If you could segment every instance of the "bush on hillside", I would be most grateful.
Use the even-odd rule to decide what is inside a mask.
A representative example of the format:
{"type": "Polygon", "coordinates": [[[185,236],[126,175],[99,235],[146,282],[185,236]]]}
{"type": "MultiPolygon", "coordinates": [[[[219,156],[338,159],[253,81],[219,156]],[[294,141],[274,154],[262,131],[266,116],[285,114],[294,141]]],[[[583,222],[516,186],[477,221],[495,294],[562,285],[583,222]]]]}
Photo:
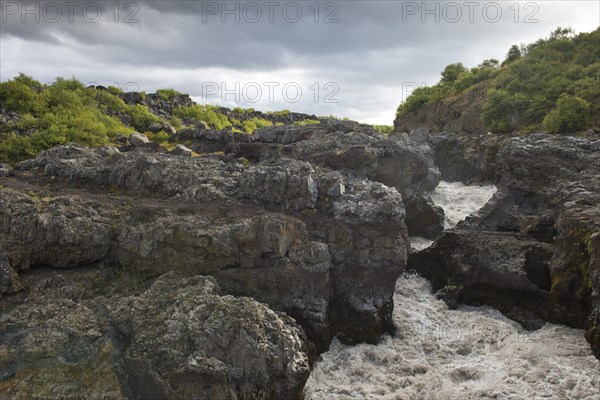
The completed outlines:
{"type": "Polygon", "coordinates": [[[206,105],[199,105],[197,104],[189,107],[183,107],[177,108],[174,112],[175,115],[180,118],[189,118],[195,121],[202,121],[206,123],[214,129],[221,130],[232,125],[227,116],[219,113],[215,111],[214,107],[206,105]]]}
{"type": "Polygon", "coordinates": [[[546,116],[543,121],[543,127],[550,132],[555,133],[570,133],[585,129],[589,125],[590,109],[590,104],[586,101],[578,97],[566,95],[561,95],[557,103],[557,107],[546,116]]]}
{"type": "Polygon", "coordinates": [[[178,96],[182,95],[183,94],[174,89],[166,88],[168,89],[158,89],[156,92],[157,95],[164,100],[168,101],[178,96]]]}

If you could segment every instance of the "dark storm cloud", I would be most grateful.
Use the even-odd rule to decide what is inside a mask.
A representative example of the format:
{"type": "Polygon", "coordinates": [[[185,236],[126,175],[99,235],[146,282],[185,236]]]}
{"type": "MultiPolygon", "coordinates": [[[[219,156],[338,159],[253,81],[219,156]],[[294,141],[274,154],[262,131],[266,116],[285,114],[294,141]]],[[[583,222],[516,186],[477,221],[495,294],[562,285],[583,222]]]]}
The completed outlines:
{"type": "Polygon", "coordinates": [[[518,17],[508,8],[516,2],[481,2],[473,9],[464,6],[465,2],[455,2],[459,8],[448,7],[448,2],[424,2],[378,1],[320,1],[315,15],[315,1],[281,2],[136,1],[111,1],[75,1],[72,15],[62,2],[2,2],[0,31],[1,79],[6,80],[19,71],[29,72],[45,82],[56,76],[75,75],[84,80],[114,79],[120,82],[136,80],[145,91],[176,84],[180,90],[199,94],[198,81],[280,79],[310,82],[337,82],[340,86],[341,104],[324,106],[303,102],[277,106],[319,111],[319,107],[347,110],[355,118],[380,113],[383,106],[391,121],[395,107],[402,97],[401,88],[405,82],[434,84],[445,64],[461,61],[471,67],[485,58],[502,58],[511,44],[536,39],[547,34],[559,24],[568,25],[587,18],[597,25],[597,11],[586,1],[570,7],[559,2],[535,3],[537,23],[525,23],[525,3],[519,3],[520,13],[518,17]],[[22,23],[24,6],[31,10],[40,7],[38,23],[30,13],[22,23]],[[502,4],[502,18],[493,22],[495,7],[502,4]],[[49,3],[58,4],[63,15],[59,19],[49,3]],[[299,6],[303,17],[294,23],[295,9],[299,6]],[[224,12],[237,7],[238,15],[224,12]],[[260,9],[261,17],[257,19],[256,4],[260,9]]]}
{"type": "MultiPolygon", "coordinates": [[[[123,10],[125,2],[78,2],[73,8],[73,22],[69,21],[66,7],[61,7],[64,16],[54,23],[48,22],[42,6],[40,23],[33,23],[33,15],[26,16],[28,22],[24,24],[18,15],[9,15],[2,29],[3,35],[18,37],[27,40],[56,43],[58,37],[63,36],[77,40],[90,46],[113,46],[116,52],[105,55],[121,62],[126,54],[135,59],[136,63],[174,67],[215,67],[275,69],[296,62],[296,57],[336,56],[361,57],[362,53],[408,47],[445,46],[452,40],[454,31],[460,29],[463,34],[477,33],[481,24],[447,24],[423,23],[418,15],[403,17],[404,6],[401,2],[373,1],[321,2],[316,16],[313,2],[280,2],[267,7],[268,2],[253,2],[261,7],[262,16],[256,23],[246,22],[255,17],[251,8],[245,11],[244,2],[169,1],[134,2],[136,9],[123,10]],[[299,4],[303,19],[293,23],[296,7],[284,9],[287,4],[299,4]],[[239,23],[234,16],[224,11],[237,8],[239,23]],[[97,5],[102,6],[102,18],[96,21],[97,5]],[[134,12],[128,19],[137,23],[126,23],[127,14],[134,12]],[[119,15],[114,8],[115,4],[120,5],[119,15]]],[[[488,36],[501,31],[497,26],[486,27],[488,36]]],[[[43,3],[29,2],[30,9],[43,3]]],[[[48,7],[48,13],[52,14],[53,9],[48,7]]]]}

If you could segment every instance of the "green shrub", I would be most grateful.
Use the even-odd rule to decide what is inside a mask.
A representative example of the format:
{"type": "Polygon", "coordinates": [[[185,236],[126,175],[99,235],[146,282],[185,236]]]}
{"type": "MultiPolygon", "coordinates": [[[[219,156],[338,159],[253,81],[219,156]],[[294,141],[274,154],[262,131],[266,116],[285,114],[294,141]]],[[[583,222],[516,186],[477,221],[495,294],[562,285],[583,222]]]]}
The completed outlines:
{"type": "Polygon", "coordinates": [[[539,129],[543,126],[552,132],[571,132],[582,128],[582,121],[587,121],[587,127],[600,125],[600,85],[598,80],[600,75],[600,28],[592,32],[575,35],[572,30],[559,27],[545,39],[541,39],[527,46],[511,46],[501,67],[496,59],[485,60],[476,67],[468,70],[461,64],[450,64],[444,69],[439,83],[433,86],[417,88],[397,109],[397,118],[420,109],[424,104],[440,101],[452,101],[456,95],[486,87],[495,88],[487,92],[489,97],[485,100],[482,118],[487,129],[497,132],[519,131],[526,132],[539,129]],[[587,116],[585,103],[570,99],[559,108],[558,101],[562,94],[585,101],[590,108],[587,116]],[[573,121],[573,115],[578,115],[578,124],[573,121]]]}
{"type": "Polygon", "coordinates": [[[267,114],[275,116],[286,116],[290,114],[291,113],[290,110],[286,109],[283,110],[270,112],[267,113],[267,114]]]}
{"type": "Polygon", "coordinates": [[[293,122],[295,123],[292,124],[297,125],[311,125],[320,124],[321,122],[320,120],[306,119],[305,120],[293,122]]]}
{"type": "Polygon", "coordinates": [[[161,144],[169,141],[170,137],[169,134],[163,131],[162,131],[155,133],[147,132],[146,135],[148,139],[154,142],[161,143],[161,144]]]}
{"type": "Polygon", "coordinates": [[[182,95],[183,94],[174,89],[166,88],[168,89],[158,89],[156,92],[157,95],[164,100],[168,101],[178,96],[182,95]]]}
{"type": "Polygon", "coordinates": [[[182,126],[182,120],[178,117],[176,116],[172,116],[172,117],[169,121],[170,124],[177,130],[181,128],[182,126]]]}
{"type": "Polygon", "coordinates": [[[483,121],[487,129],[493,132],[498,133],[506,132],[508,129],[508,115],[513,107],[513,103],[512,96],[507,91],[494,89],[489,89],[487,96],[487,100],[483,112],[483,121]]]}
{"type": "Polygon", "coordinates": [[[377,130],[381,133],[385,135],[388,135],[392,133],[394,129],[394,126],[384,125],[373,125],[373,128],[377,130]]]}
{"type": "Polygon", "coordinates": [[[16,127],[20,131],[29,132],[20,136],[16,131],[5,133],[0,136],[0,162],[15,163],[34,156],[39,152],[55,145],[73,142],[93,146],[104,145],[117,135],[130,133],[130,129],[124,126],[120,120],[105,113],[110,108],[124,109],[126,105],[109,92],[102,92],[86,87],[76,79],[57,78],[55,82],[44,87],[29,77],[21,74],[14,79],[1,84],[0,95],[6,107],[21,114],[21,118],[16,127]]]}
{"type": "Polygon", "coordinates": [[[121,88],[113,86],[108,86],[107,89],[110,94],[115,95],[122,94],[123,92],[123,90],[121,88]]]}
{"type": "Polygon", "coordinates": [[[250,133],[254,132],[257,129],[265,127],[268,127],[273,125],[273,123],[267,120],[255,117],[253,119],[247,120],[242,123],[242,126],[245,132],[250,133]]]}
{"type": "Polygon", "coordinates": [[[160,122],[160,118],[150,112],[147,107],[139,104],[133,106],[129,106],[125,112],[130,116],[132,121],[132,125],[137,131],[142,132],[147,131],[149,125],[156,122],[160,122]]]}
{"type": "Polygon", "coordinates": [[[454,63],[456,64],[451,64],[445,67],[441,74],[442,77],[440,82],[444,84],[451,84],[455,82],[463,73],[467,72],[467,70],[462,63],[454,63]]]}
{"type": "Polygon", "coordinates": [[[559,97],[556,109],[550,112],[543,120],[543,127],[550,132],[555,133],[570,133],[585,129],[589,125],[590,109],[590,105],[586,100],[577,97],[564,94],[559,97]]]}
{"type": "Polygon", "coordinates": [[[444,96],[444,87],[441,85],[437,85],[432,87],[425,86],[416,88],[406,100],[398,107],[397,116],[402,116],[408,113],[416,111],[425,104],[441,100],[444,96]]]}
{"type": "Polygon", "coordinates": [[[128,114],[132,106],[126,104],[122,99],[115,95],[109,92],[98,91],[96,97],[97,95],[97,101],[98,107],[102,109],[102,111],[119,112],[128,114]]]}
{"type": "Polygon", "coordinates": [[[224,129],[229,126],[232,126],[226,115],[218,113],[215,108],[207,105],[199,105],[197,104],[189,107],[181,107],[176,109],[174,113],[177,117],[184,118],[189,118],[196,121],[203,121],[215,129],[220,130],[224,129]]]}
{"type": "Polygon", "coordinates": [[[0,103],[2,103],[4,107],[15,112],[22,114],[28,113],[35,114],[41,110],[43,106],[40,96],[36,90],[19,81],[14,80],[0,83],[0,103]]]}

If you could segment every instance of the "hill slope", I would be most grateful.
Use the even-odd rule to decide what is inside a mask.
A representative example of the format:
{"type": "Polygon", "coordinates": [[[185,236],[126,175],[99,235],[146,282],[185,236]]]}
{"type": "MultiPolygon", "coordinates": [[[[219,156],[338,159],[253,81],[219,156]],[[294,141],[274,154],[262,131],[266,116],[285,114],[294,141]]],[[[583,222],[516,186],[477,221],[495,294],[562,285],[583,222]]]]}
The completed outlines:
{"type": "Polygon", "coordinates": [[[521,47],[513,45],[502,63],[495,59],[485,60],[475,68],[467,69],[460,63],[448,65],[441,74],[441,79],[435,86],[418,88],[399,106],[394,124],[397,132],[424,126],[437,131],[443,130],[470,133],[500,132],[521,133],[543,129],[553,133],[572,133],[600,127],[600,28],[590,33],[575,34],[569,29],[563,29],[559,27],[549,37],[521,47]]]}
{"type": "Polygon", "coordinates": [[[132,92],[124,93],[116,87],[86,86],[76,79],[57,78],[53,84],[44,85],[23,73],[11,80],[0,83],[0,162],[15,163],[32,157],[53,146],[72,142],[90,146],[99,146],[109,144],[118,144],[119,140],[135,131],[147,134],[151,140],[161,143],[175,142],[174,133],[188,127],[202,127],[203,129],[244,133],[252,133],[255,129],[272,125],[315,124],[321,121],[316,116],[291,112],[287,110],[269,113],[264,113],[250,109],[235,108],[231,109],[216,106],[195,104],[189,96],[170,89],[162,89],[153,94],[132,92]]]}

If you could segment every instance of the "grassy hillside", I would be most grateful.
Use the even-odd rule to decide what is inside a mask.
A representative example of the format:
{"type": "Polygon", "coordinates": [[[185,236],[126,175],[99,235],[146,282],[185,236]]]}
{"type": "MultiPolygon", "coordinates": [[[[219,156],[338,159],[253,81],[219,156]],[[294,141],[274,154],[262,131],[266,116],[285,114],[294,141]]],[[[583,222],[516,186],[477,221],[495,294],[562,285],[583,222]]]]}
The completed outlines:
{"type": "Polygon", "coordinates": [[[151,140],[168,145],[176,142],[176,138],[164,131],[147,132],[152,124],[169,124],[177,130],[203,123],[207,128],[219,130],[229,129],[235,132],[250,133],[259,128],[283,123],[304,124],[320,123],[319,119],[303,114],[292,113],[287,110],[265,114],[251,109],[236,108],[232,110],[222,107],[194,104],[188,96],[171,89],[159,89],[155,95],[135,94],[135,101],[124,101],[132,98],[115,87],[102,88],[88,87],[76,79],[57,78],[53,84],[45,85],[26,75],[21,74],[11,80],[0,83],[0,161],[13,164],[36,155],[42,151],[56,145],[73,142],[91,146],[99,146],[119,143],[118,136],[128,135],[136,131],[147,134],[151,140]]]}
{"type": "Polygon", "coordinates": [[[398,107],[396,127],[404,127],[407,120],[415,123],[429,121],[433,127],[440,124],[431,114],[444,108],[452,108],[452,104],[460,104],[462,108],[446,112],[450,116],[454,114],[478,123],[482,129],[494,132],[528,132],[541,129],[556,133],[571,133],[600,127],[600,28],[590,33],[573,34],[572,30],[559,28],[546,37],[526,46],[512,45],[503,62],[493,59],[485,60],[476,67],[469,69],[459,63],[448,65],[442,72],[440,81],[435,86],[418,88],[398,107]],[[465,99],[479,102],[479,106],[465,108],[465,99]],[[464,116],[465,112],[472,112],[478,115],[464,116]],[[479,95],[484,87],[483,96],[479,95]]]}

